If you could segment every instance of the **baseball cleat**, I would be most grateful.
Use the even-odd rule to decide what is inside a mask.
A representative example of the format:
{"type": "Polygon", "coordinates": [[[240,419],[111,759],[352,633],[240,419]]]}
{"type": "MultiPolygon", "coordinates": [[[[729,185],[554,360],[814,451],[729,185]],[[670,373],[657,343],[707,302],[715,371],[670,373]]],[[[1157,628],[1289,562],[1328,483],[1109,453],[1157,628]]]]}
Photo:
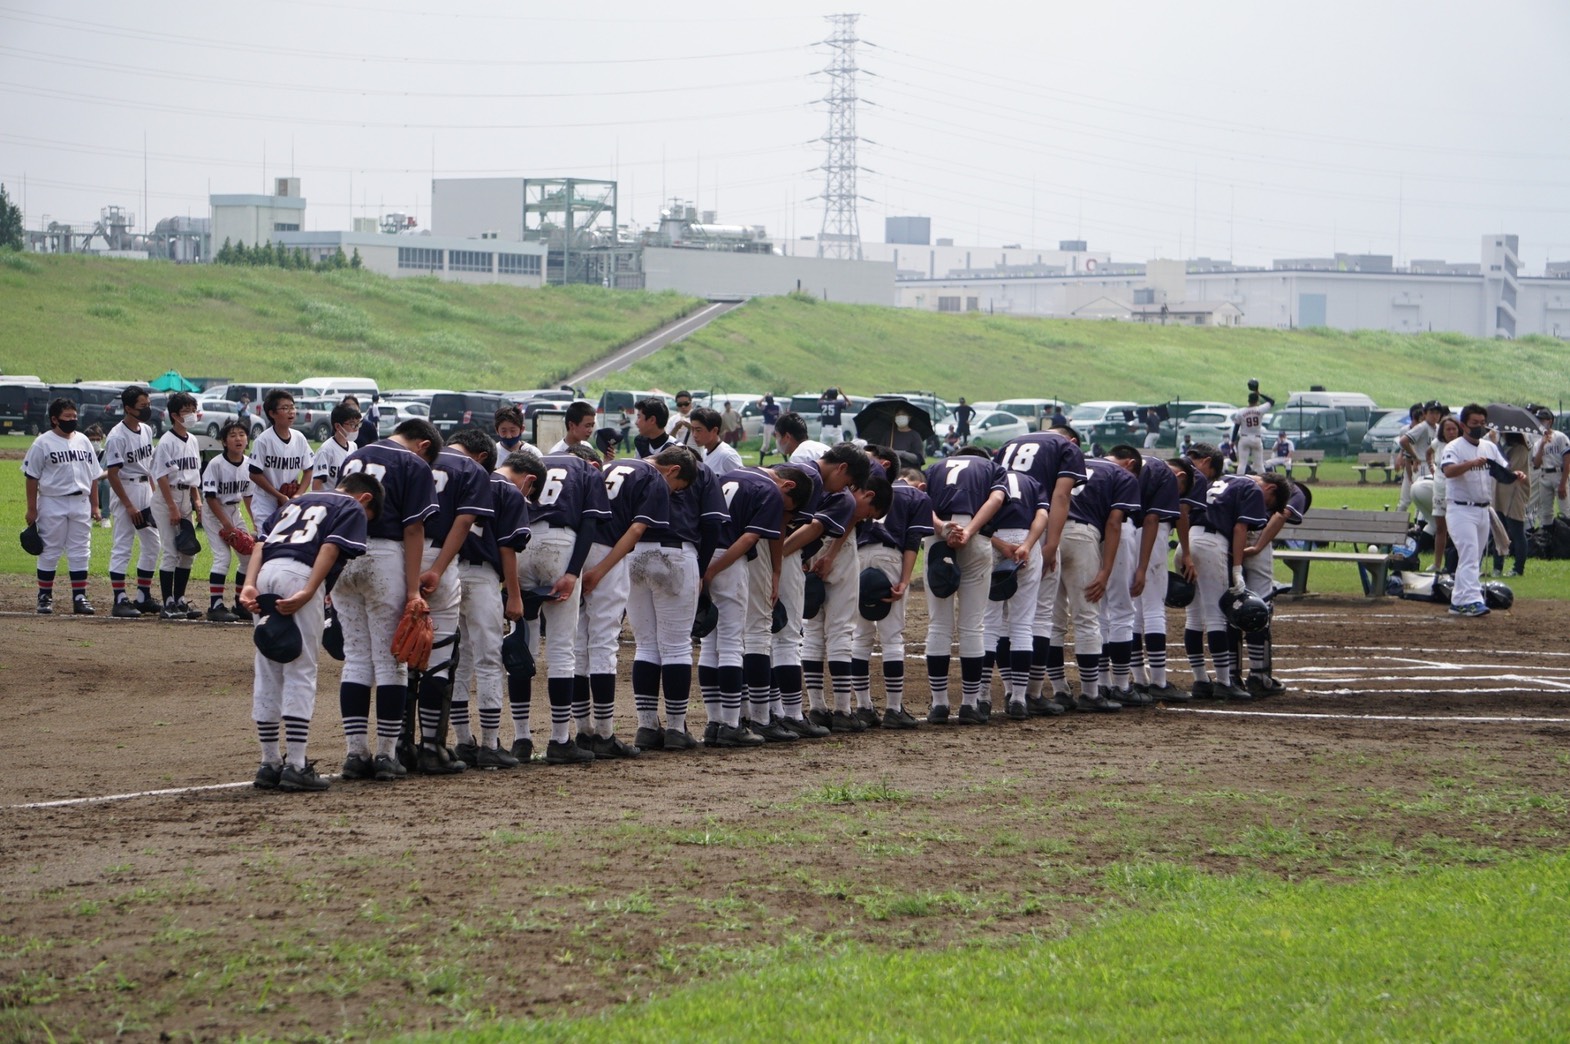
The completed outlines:
{"type": "Polygon", "coordinates": [[[1223,685],[1218,682],[1213,685],[1214,698],[1237,702],[1250,702],[1255,698],[1246,688],[1230,682],[1223,685]]]}
{"type": "Polygon", "coordinates": [[[207,611],[206,618],[209,622],[220,623],[231,623],[238,622],[238,618],[225,606],[220,603],[207,611]]]}
{"type": "Polygon", "coordinates": [[[779,723],[791,731],[799,738],[814,739],[826,737],[831,731],[804,718],[796,718],[784,717],[779,719],[779,723]]]}
{"type": "Polygon", "coordinates": [[[140,599],[132,604],[141,615],[157,615],[161,613],[163,608],[149,596],[140,599]]]}
{"type": "Polygon", "coordinates": [[[467,766],[472,769],[478,767],[479,749],[477,742],[471,741],[467,743],[459,743],[454,749],[455,756],[467,766]]]}
{"type": "Polygon", "coordinates": [[[373,762],[373,779],[380,781],[392,781],[404,779],[407,775],[407,770],[396,756],[377,754],[373,762]]]}
{"type": "Polygon", "coordinates": [[[1450,614],[1473,618],[1488,615],[1491,611],[1483,602],[1475,602],[1460,606],[1452,605],[1449,610],[1450,614]]]}
{"type": "Polygon", "coordinates": [[[422,743],[418,751],[416,767],[421,774],[430,775],[454,775],[466,771],[467,765],[444,748],[422,743]]]}
{"type": "Polygon", "coordinates": [[[742,725],[754,734],[760,736],[768,743],[781,742],[794,742],[798,737],[777,719],[773,719],[767,722],[759,722],[743,718],[742,725]]]}
{"type": "Polygon", "coordinates": [[[1189,693],[1173,685],[1169,682],[1159,686],[1153,685],[1148,688],[1147,693],[1154,701],[1171,703],[1180,702],[1189,702],[1192,698],[1189,693]]]}
{"type": "Polygon", "coordinates": [[[838,733],[852,733],[865,731],[867,726],[852,713],[837,711],[829,712],[829,727],[831,732],[838,733]]]}
{"type": "Polygon", "coordinates": [[[806,720],[815,725],[833,731],[832,719],[834,713],[826,709],[815,709],[809,711],[806,720]]]}
{"type": "Polygon", "coordinates": [[[1207,679],[1196,679],[1191,688],[1191,699],[1206,700],[1218,698],[1215,692],[1215,684],[1207,679]]]}
{"type": "Polygon", "coordinates": [[[660,750],[664,749],[664,729],[657,727],[640,727],[635,734],[634,745],[642,751],[660,750]]]}
{"type": "Polygon", "coordinates": [[[950,721],[950,709],[947,704],[930,706],[926,719],[926,724],[938,726],[948,725],[950,721]]]}
{"type": "Polygon", "coordinates": [[[1066,708],[1055,700],[1042,696],[1027,696],[1025,701],[1026,707],[1031,716],[1060,716],[1067,713],[1066,708]]]}
{"type": "Polygon", "coordinates": [[[1056,703],[1066,712],[1070,712],[1076,710],[1076,702],[1074,696],[1067,691],[1053,693],[1051,700],[1056,703]]]}
{"type": "Polygon", "coordinates": [[[721,724],[717,730],[717,739],[715,745],[722,748],[732,748],[755,747],[763,745],[765,741],[763,737],[756,735],[744,726],[732,726],[721,724]]]}
{"type": "Polygon", "coordinates": [[[1286,690],[1286,686],[1271,676],[1262,672],[1252,672],[1246,680],[1245,688],[1256,698],[1261,698],[1283,694],[1286,690]]]}
{"type": "Polygon", "coordinates": [[[1130,688],[1113,691],[1110,698],[1126,707],[1143,707],[1152,705],[1154,700],[1150,697],[1141,693],[1136,689],[1130,688]]]}
{"type": "Polygon", "coordinates": [[[233,606],[229,607],[229,611],[235,616],[237,622],[251,622],[252,618],[251,614],[236,602],[233,606]]]}
{"type": "Polygon", "coordinates": [[[476,762],[471,767],[483,770],[504,770],[517,768],[521,762],[499,746],[478,746],[476,762]]]}
{"type": "Polygon", "coordinates": [[[920,727],[917,719],[902,708],[890,708],[883,713],[881,725],[882,729],[899,730],[914,730],[920,727]]]}
{"type": "Polygon", "coordinates": [[[329,789],[329,781],[318,774],[315,767],[315,762],[308,761],[303,768],[296,768],[291,765],[285,765],[282,770],[277,789],[290,792],[312,791],[317,792],[329,789]]]}
{"type": "Polygon", "coordinates": [[[1017,721],[1028,720],[1030,713],[1024,700],[1020,699],[1010,700],[1007,704],[1006,712],[1007,716],[1010,720],[1017,721]]]}
{"type": "Polygon", "coordinates": [[[176,603],[172,601],[159,610],[159,620],[178,620],[182,621],[187,619],[185,610],[176,603]]]}
{"type": "Polygon", "coordinates": [[[704,736],[702,742],[704,747],[719,747],[719,733],[720,723],[717,721],[710,721],[705,725],[704,736]]]}
{"type": "Polygon", "coordinates": [[[678,752],[698,749],[699,743],[688,731],[666,728],[663,735],[663,749],[672,752],[678,752]]]}
{"type": "Polygon", "coordinates": [[[877,728],[881,726],[882,720],[878,713],[874,708],[868,707],[860,707],[854,712],[856,717],[868,728],[877,728]]]}
{"type": "Polygon", "coordinates": [[[1094,696],[1081,695],[1076,702],[1076,710],[1083,712],[1115,712],[1122,709],[1122,704],[1098,694],[1094,696]]]}
{"type": "Polygon", "coordinates": [[[91,616],[96,615],[96,611],[93,605],[82,595],[77,595],[73,597],[72,608],[73,615],[91,616]]]}
{"type": "Polygon", "coordinates": [[[53,602],[52,595],[44,592],[38,592],[37,599],[36,613],[39,615],[50,615],[54,612],[52,606],[53,602]]]}
{"type": "Polygon", "coordinates": [[[283,767],[282,763],[273,763],[263,762],[258,768],[253,781],[253,785],[256,789],[267,790],[278,790],[283,767]]]}
{"type": "Polygon", "coordinates": [[[987,719],[983,717],[976,705],[962,705],[953,720],[958,724],[965,725],[986,725],[987,719]]]}
{"type": "Polygon", "coordinates": [[[203,618],[203,612],[192,607],[185,598],[177,599],[177,608],[183,610],[187,620],[198,620],[203,618]]]}
{"type": "Polygon", "coordinates": [[[595,736],[591,737],[592,751],[597,758],[610,759],[632,759],[640,756],[641,750],[636,746],[628,744],[613,735],[607,737],[595,736]]]}
{"type": "Polygon", "coordinates": [[[513,758],[523,765],[529,764],[533,755],[533,749],[532,740],[525,738],[519,738],[513,742],[510,753],[513,758]]]}
{"type": "Polygon", "coordinates": [[[588,731],[579,731],[575,736],[573,741],[580,747],[586,750],[593,751],[592,736],[588,731]]]}
{"type": "Polygon", "coordinates": [[[992,708],[990,699],[978,699],[975,707],[983,725],[990,722],[992,708]]]}
{"type": "Polygon", "coordinates": [[[548,765],[577,765],[592,764],[596,759],[596,755],[571,741],[565,742],[550,741],[547,745],[545,760],[548,765]]]}
{"type": "Polygon", "coordinates": [[[350,754],[346,758],[340,771],[340,778],[346,780],[368,780],[376,778],[376,767],[373,759],[369,755],[361,754],[350,754]]]}
{"type": "Polygon", "coordinates": [[[112,618],[127,619],[139,619],[142,614],[133,603],[126,599],[122,599],[113,605],[111,612],[112,618]]]}

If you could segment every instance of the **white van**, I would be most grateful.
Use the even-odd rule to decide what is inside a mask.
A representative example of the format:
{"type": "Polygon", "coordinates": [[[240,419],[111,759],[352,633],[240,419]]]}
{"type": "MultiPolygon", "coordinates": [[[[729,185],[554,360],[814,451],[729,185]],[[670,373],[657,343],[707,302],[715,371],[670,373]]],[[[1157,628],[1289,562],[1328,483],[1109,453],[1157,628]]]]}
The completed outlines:
{"type": "Polygon", "coordinates": [[[1277,410],[1297,406],[1335,407],[1342,409],[1346,416],[1348,438],[1351,444],[1359,447],[1372,422],[1372,416],[1379,408],[1371,397],[1363,393],[1326,391],[1318,388],[1308,391],[1292,391],[1285,403],[1278,406],[1277,410]]]}
{"type": "Polygon", "coordinates": [[[340,399],[346,395],[353,395],[363,403],[368,403],[372,395],[379,394],[379,385],[374,379],[359,377],[313,377],[301,381],[300,385],[314,398],[333,398],[340,399]]]}

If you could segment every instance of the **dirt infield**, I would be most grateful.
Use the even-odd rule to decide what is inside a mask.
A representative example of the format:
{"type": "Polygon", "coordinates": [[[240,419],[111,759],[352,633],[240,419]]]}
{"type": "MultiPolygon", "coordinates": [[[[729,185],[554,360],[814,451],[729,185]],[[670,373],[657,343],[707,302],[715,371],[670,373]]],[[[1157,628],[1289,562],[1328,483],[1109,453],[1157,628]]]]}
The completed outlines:
{"type": "MultiPolygon", "coordinates": [[[[0,1038],[225,1038],[243,1034],[319,1040],[607,1007],[701,974],[853,940],[908,947],[1059,932],[1120,896],[1119,868],[1157,860],[1303,876],[1397,872],[1419,852],[1429,861],[1485,862],[1516,848],[1563,847],[1570,824],[1570,655],[1557,603],[1531,603],[1472,622],[1427,606],[1311,599],[1281,609],[1276,670],[1291,692],[1241,708],[1217,704],[902,733],[881,732],[739,752],[703,751],[576,768],[543,767],[387,785],[338,783],[321,795],[262,794],[246,785],[257,759],[249,718],[249,633],[242,627],[29,617],[30,589],[15,578],[0,586],[0,685],[6,771],[0,779],[7,842],[0,857],[0,1038]],[[33,808],[38,803],[171,790],[177,792],[33,808]]],[[[325,659],[311,753],[334,772],[341,757],[334,661],[325,659]]],[[[909,707],[925,710],[924,667],[912,660],[909,707]]],[[[625,677],[618,731],[630,736],[633,720],[625,677]]]]}

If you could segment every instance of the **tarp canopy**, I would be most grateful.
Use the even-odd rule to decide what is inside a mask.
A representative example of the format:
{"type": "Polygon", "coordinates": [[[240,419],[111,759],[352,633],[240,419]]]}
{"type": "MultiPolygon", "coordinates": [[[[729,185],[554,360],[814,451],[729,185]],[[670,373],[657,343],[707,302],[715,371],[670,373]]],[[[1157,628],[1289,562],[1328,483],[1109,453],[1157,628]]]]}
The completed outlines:
{"type": "Polygon", "coordinates": [[[178,371],[170,370],[150,382],[150,387],[155,391],[172,393],[181,391],[193,393],[201,391],[201,386],[182,377],[178,371]]]}

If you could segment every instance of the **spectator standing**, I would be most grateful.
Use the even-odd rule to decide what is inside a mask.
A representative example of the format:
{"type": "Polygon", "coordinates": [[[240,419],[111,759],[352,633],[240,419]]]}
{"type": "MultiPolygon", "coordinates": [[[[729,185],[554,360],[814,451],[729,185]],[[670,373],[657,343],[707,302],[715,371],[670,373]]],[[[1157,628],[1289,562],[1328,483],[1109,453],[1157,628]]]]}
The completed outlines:
{"type": "Polygon", "coordinates": [[[743,440],[744,434],[743,420],[740,413],[735,409],[731,401],[727,400],[724,404],[724,409],[721,415],[721,438],[732,447],[738,447],[743,440]]]}
{"type": "Polygon", "coordinates": [[[688,448],[692,448],[691,415],[693,407],[693,401],[691,393],[687,391],[679,391],[676,396],[677,413],[669,416],[666,426],[666,430],[676,444],[688,448]]]}
{"type": "Polygon", "coordinates": [[[967,445],[971,436],[971,422],[976,412],[973,407],[969,406],[965,397],[961,396],[957,408],[954,412],[956,423],[956,429],[961,445],[967,445]]]}
{"type": "Polygon", "coordinates": [[[763,424],[760,448],[759,465],[761,466],[766,457],[778,451],[778,445],[775,434],[775,425],[783,412],[771,393],[766,395],[756,405],[760,408],[763,424]]]}
{"type": "Polygon", "coordinates": [[[1146,409],[1144,414],[1145,438],[1143,444],[1144,449],[1153,449],[1159,446],[1161,419],[1157,410],[1152,407],[1146,409]]]}
{"type": "Polygon", "coordinates": [[[1570,517],[1570,500],[1567,496],[1567,466],[1570,462],[1570,437],[1555,428],[1555,416],[1549,408],[1538,409],[1537,416],[1543,427],[1543,434],[1532,443],[1530,456],[1532,489],[1528,514],[1528,524],[1534,528],[1552,526],[1555,516],[1555,500],[1558,500],[1558,512],[1561,517],[1570,517]]]}
{"type": "MultiPolygon", "coordinates": [[[[1516,577],[1524,574],[1527,556],[1526,523],[1527,510],[1530,499],[1530,483],[1517,481],[1509,483],[1495,482],[1494,505],[1510,542],[1513,566],[1507,576],[1516,577]]],[[[1503,434],[1501,450],[1506,460],[1506,466],[1513,471],[1526,473],[1530,465],[1531,454],[1524,436],[1516,431],[1503,434]]],[[[1493,560],[1493,576],[1500,576],[1504,566],[1504,556],[1496,545],[1493,560]]]]}

